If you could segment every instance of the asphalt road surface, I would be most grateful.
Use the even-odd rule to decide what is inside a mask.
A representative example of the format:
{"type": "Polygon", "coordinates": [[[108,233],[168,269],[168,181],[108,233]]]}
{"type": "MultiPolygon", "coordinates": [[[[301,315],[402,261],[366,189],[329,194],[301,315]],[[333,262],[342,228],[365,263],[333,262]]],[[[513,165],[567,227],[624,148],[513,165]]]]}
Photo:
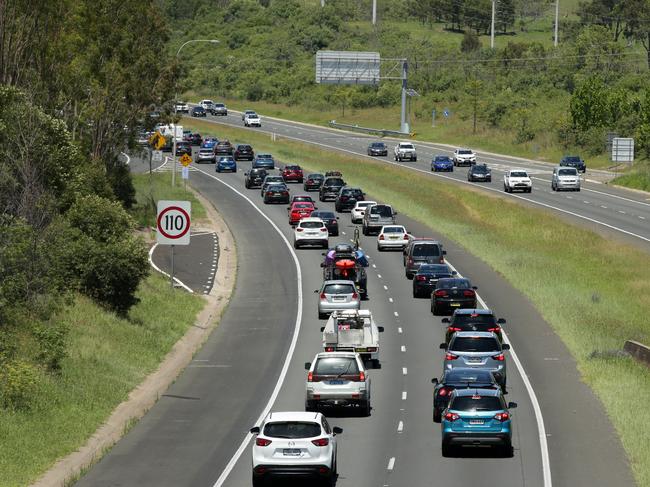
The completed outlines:
{"type": "MultiPolygon", "coordinates": [[[[455,168],[452,173],[431,173],[430,163],[434,155],[452,155],[454,148],[444,145],[414,141],[418,155],[418,162],[393,162],[393,149],[397,139],[384,139],[389,149],[388,157],[367,157],[368,143],[379,139],[366,135],[276,119],[270,119],[262,116],[262,128],[251,127],[246,130],[272,133],[287,138],[312,144],[327,150],[333,150],[399,165],[421,172],[430,176],[473,186],[549,210],[559,214],[575,222],[579,222],[608,236],[613,235],[650,250],[650,195],[597,183],[603,171],[593,171],[588,168],[581,192],[553,192],[550,183],[553,166],[546,163],[476,151],[478,163],[487,163],[492,169],[492,183],[467,183],[467,167],[455,168]],[[533,191],[529,194],[520,193],[505,194],[503,190],[503,173],[510,168],[525,168],[533,180],[533,191]]],[[[240,113],[233,112],[225,117],[208,116],[206,120],[244,128],[240,113]]]]}
{"type": "MultiPolygon", "coordinates": [[[[428,300],[411,298],[411,283],[404,276],[400,252],[376,252],[374,237],[362,237],[362,245],[370,253],[369,300],[363,303],[386,329],[381,338],[381,369],[370,371],[373,382],[372,415],[366,419],[339,413],[330,422],[345,429],[339,440],[339,486],[398,487],[443,485],[457,487],[494,485],[518,487],[551,486],[543,471],[548,464],[555,486],[634,486],[622,447],[597,398],[581,381],[569,352],[525,297],[482,262],[443,238],[449,261],[462,274],[470,277],[487,305],[509,321],[506,330],[514,352],[507,356],[509,372],[509,400],[519,404],[513,415],[515,456],[502,459],[485,450],[467,451],[455,458],[442,458],[440,448],[440,426],[432,422],[432,377],[441,375],[443,352],[437,347],[445,338],[441,318],[430,315],[428,300]],[[522,369],[540,405],[541,416],[535,413],[535,403],[523,380],[522,369]],[[515,353],[523,369],[515,365],[515,353]]],[[[244,190],[242,169],[249,164],[241,163],[237,174],[216,174],[212,165],[199,166],[191,175],[193,185],[215,204],[231,228],[238,246],[239,269],[235,293],[222,321],[200,353],[160,401],[77,485],[96,487],[111,486],[238,487],[251,485],[250,443],[246,443],[240,456],[234,455],[267,404],[280,377],[287,352],[293,352],[271,410],[303,410],[306,373],[303,366],[320,350],[320,328],[325,322],[317,319],[315,290],[321,284],[321,250],[303,249],[294,253],[280,235],[292,240],[285,205],[263,205],[257,189],[244,190]],[[300,309],[300,288],[304,301],[300,309]]],[[[353,229],[348,214],[341,214],[341,237],[330,239],[330,245],[350,239],[353,229]]],[[[399,221],[415,234],[430,235],[425,226],[401,217],[399,221]]],[[[291,193],[303,193],[301,186],[291,185],[291,193]]],[[[318,202],[319,208],[334,206],[318,202]]]]}

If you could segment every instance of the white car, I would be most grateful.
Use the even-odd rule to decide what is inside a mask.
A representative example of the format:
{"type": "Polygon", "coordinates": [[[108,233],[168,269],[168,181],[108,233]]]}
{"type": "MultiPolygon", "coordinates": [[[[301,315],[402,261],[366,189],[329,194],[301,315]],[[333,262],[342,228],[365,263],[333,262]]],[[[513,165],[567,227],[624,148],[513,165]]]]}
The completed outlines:
{"type": "Polygon", "coordinates": [[[454,150],[453,156],[453,160],[454,166],[458,166],[465,165],[470,166],[476,164],[476,155],[473,150],[464,148],[459,148],[454,150]]]}
{"type": "Polygon", "coordinates": [[[205,100],[201,100],[199,104],[202,108],[209,112],[213,111],[214,103],[212,100],[208,99],[203,99],[205,100]]]}
{"type": "Polygon", "coordinates": [[[407,159],[411,161],[417,161],[417,155],[416,150],[413,144],[409,142],[400,142],[394,148],[394,160],[400,162],[407,159]]]}
{"type": "Polygon", "coordinates": [[[516,190],[520,190],[529,193],[532,191],[532,182],[526,170],[522,169],[510,169],[504,175],[504,191],[510,193],[516,190]]]}
{"type": "Polygon", "coordinates": [[[254,126],[261,127],[261,120],[259,116],[255,113],[250,113],[245,116],[244,121],[244,125],[247,127],[254,126]]]}
{"type": "Polygon", "coordinates": [[[253,110],[246,109],[242,114],[242,121],[244,121],[247,115],[251,114],[255,114],[257,113],[253,110]]]}
{"type": "Polygon", "coordinates": [[[329,245],[328,235],[329,236],[328,230],[322,219],[309,217],[307,218],[302,218],[295,227],[294,234],[294,248],[297,249],[304,245],[317,245],[326,249],[329,245]]]}
{"type": "Polygon", "coordinates": [[[371,384],[369,375],[359,354],[351,351],[337,351],[335,352],[322,352],[317,354],[311,363],[306,363],[305,367],[308,372],[306,387],[305,410],[310,411],[315,411],[321,407],[326,406],[342,407],[346,406],[359,407],[362,416],[369,416],[371,412],[371,384]]]}
{"type": "Polygon", "coordinates": [[[402,249],[409,243],[409,235],[403,225],[383,225],[379,233],[377,239],[377,250],[382,251],[386,249],[402,249]]]}
{"type": "Polygon", "coordinates": [[[378,204],[374,201],[363,200],[365,201],[357,201],[354,208],[351,211],[351,223],[361,223],[366,210],[368,207],[378,204]]]}
{"type": "Polygon", "coordinates": [[[277,476],[289,476],[302,475],[314,477],[326,485],[333,485],[336,478],[337,466],[337,435],[344,431],[340,428],[330,426],[326,418],[321,413],[297,412],[272,412],[263,421],[261,425],[250,429],[250,433],[257,435],[252,448],[252,473],[253,487],[267,485],[266,480],[277,476]]]}
{"type": "Polygon", "coordinates": [[[189,111],[189,107],[187,103],[183,101],[177,101],[175,105],[175,112],[179,113],[188,113],[189,111]]]}

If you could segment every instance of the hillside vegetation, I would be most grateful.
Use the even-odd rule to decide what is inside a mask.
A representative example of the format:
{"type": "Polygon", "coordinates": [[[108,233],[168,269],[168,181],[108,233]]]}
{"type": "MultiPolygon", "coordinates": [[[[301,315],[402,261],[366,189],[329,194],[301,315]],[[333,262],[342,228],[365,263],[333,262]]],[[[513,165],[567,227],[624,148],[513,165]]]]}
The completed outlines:
{"type": "Polygon", "coordinates": [[[221,39],[220,46],[190,45],[180,53],[185,73],[180,85],[185,94],[277,104],[314,115],[338,112],[337,120],[354,121],[356,114],[374,110],[375,127],[398,129],[399,81],[384,81],[377,87],[321,86],[314,83],[314,56],[319,49],[379,51],[384,58],[409,58],[409,83],[421,96],[412,100],[411,123],[429,139],[451,136],[469,141],[492,140],[532,157],[576,151],[590,157],[601,156],[603,163],[608,133],[635,137],[638,159],[650,156],[650,77],[648,71],[650,40],[650,0],[562,2],[559,47],[553,47],[553,1],[498,0],[495,50],[489,48],[489,23],[491,7],[490,0],[398,0],[379,3],[378,24],[374,27],[369,20],[371,1],[328,0],[322,9],[319,2],[234,0],[181,2],[169,1],[167,9],[173,31],[170,52],[185,40],[200,37],[221,39]],[[439,129],[425,131],[423,127],[430,126],[432,109],[438,113],[439,129]],[[445,108],[451,114],[447,120],[441,116],[445,108]]]}

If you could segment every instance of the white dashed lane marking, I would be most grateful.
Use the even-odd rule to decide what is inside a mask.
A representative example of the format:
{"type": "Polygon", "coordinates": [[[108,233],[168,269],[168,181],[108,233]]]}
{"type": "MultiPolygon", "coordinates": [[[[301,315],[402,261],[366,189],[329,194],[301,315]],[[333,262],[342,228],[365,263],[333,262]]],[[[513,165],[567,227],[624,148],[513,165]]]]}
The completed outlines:
{"type": "Polygon", "coordinates": [[[402,433],[404,428],[404,424],[403,421],[399,421],[398,425],[397,430],[398,433],[402,433]]]}
{"type": "Polygon", "coordinates": [[[402,394],[402,399],[403,401],[407,399],[407,391],[403,391],[402,394]]]}
{"type": "Polygon", "coordinates": [[[399,315],[397,311],[394,312],[395,317],[399,317],[399,315]]]}
{"type": "Polygon", "coordinates": [[[403,344],[401,347],[401,352],[406,352],[406,348],[403,344]]]}
{"type": "Polygon", "coordinates": [[[401,327],[398,327],[398,333],[400,334],[404,333],[403,332],[401,327]]]}
{"type": "Polygon", "coordinates": [[[389,298],[391,297],[388,298],[390,303],[393,303],[393,298],[389,298]]]}
{"type": "Polygon", "coordinates": [[[388,287],[385,285],[383,286],[385,290],[388,290],[388,287]]]}
{"type": "Polygon", "coordinates": [[[408,371],[406,367],[403,367],[402,369],[403,375],[407,375],[408,371]]]}
{"type": "Polygon", "coordinates": [[[395,457],[391,457],[388,463],[387,470],[391,471],[394,469],[395,461],[395,457]]]}

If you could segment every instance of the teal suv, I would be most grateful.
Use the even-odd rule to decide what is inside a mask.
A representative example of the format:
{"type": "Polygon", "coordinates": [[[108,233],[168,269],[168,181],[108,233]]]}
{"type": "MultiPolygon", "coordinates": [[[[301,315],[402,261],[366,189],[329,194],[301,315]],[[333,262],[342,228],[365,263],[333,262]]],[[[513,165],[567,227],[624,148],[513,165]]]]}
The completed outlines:
{"type": "Polygon", "coordinates": [[[442,412],[441,424],[442,432],[442,456],[450,456],[456,447],[467,446],[492,446],[500,449],[504,456],[512,456],[512,439],[511,416],[509,410],[517,407],[515,402],[506,403],[502,391],[498,389],[456,389],[451,394],[448,407],[442,412]]]}

